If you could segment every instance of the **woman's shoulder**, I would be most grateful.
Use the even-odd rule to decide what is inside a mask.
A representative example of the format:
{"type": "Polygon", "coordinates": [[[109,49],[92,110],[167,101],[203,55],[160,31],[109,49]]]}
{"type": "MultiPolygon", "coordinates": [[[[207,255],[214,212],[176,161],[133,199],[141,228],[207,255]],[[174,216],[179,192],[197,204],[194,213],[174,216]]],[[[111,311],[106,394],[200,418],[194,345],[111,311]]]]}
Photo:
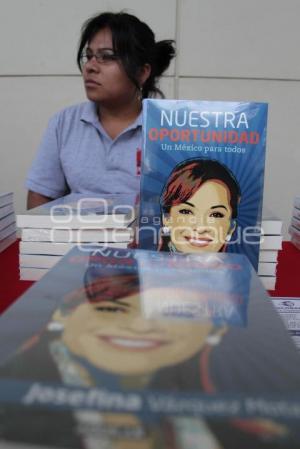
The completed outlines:
{"type": "Polygon", "coordinates": [[[58,122],[62,121],[66,122],[67,121],[72,122],[86,117],[93,113],[93,111],[94,107],[92,103],[88,101],[87,101],[80,103],[69,106],[62,109],[57,112],[52,116],[50,120],[53,120],[58,122]]]}

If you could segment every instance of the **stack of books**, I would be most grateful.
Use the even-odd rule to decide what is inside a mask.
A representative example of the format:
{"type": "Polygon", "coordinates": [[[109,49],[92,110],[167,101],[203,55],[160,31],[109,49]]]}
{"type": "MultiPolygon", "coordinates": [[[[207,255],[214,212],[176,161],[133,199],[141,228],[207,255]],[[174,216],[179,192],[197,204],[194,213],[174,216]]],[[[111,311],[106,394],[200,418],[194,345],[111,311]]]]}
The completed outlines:
{"type": "Polygon", "coordinates": [[[25,213],[17,215],[17,225],[21,230],[21,236],[19,256],[20,280],[38,280],[51,268],[75,245],[87,250],[90,244],[110,245],[111,247],[126,248],[132,240],[133,234],[131,225],[135,218],[135,198],[131,195],[108,195],[100,198],[94,195],[91,199],[79,194],[71,194],[30,210],[25,213]]]}
{"type": "Polygon", "coordinates": [[[13,192],[8,192],[6,193],[0,194],[0,252],[2,252],[16,240],[16,228],[14,207],[13,200],[13,192]]]}
{"type": "Polygon", "coordinates": [[[262,240],[260,246],[259,258],[258,273],[264,285],[267,290],[274,290],[276,285],[277,266],[278,254],[282,247],[282,242],[283,238],[282,231],[282,220],[267,209],[264,209],[261,227],[262,229],[262,240]]]}
{"type": "Polygon", "coordinates": [[[299,250],[300,248],[300,197],[296,197],[294,200],[291,222],[289,229],[289,233],[291,237],[291,241],[299,250]]]}

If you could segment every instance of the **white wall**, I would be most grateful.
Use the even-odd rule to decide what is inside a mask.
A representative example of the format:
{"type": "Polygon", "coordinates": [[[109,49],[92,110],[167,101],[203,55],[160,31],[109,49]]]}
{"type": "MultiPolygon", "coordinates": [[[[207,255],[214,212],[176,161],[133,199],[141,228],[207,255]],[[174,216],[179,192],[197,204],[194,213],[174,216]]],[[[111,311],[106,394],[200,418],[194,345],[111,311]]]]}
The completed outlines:
{"type": "Polygon", "coordinates": [[[80,27],[89,16],[104,10],[118,11],[124,9],[146,21],[155,31],[157,39],[176,38],[179,55],[160,84],[167,97],[229,100],[252,100],[269,102],[268,137],[264,201],[285,222],[285,236],[291,212],[293,196],[300,195],[299,179],[300,153],[297,148],[300,116],[300,58],[299,54],[300,30],[298,23],[300,8],[300,0],[225,0],[117,0],[111,1],[105,0],[0,0],[0,52],[1,56],[0,73],[0,158],[1,162],[0,191],[14,190],[16,211],[22,211],[25,206],[24,180],[49,117],[60,108],[84,100],[84,92],[75,60],[80,27]]]}

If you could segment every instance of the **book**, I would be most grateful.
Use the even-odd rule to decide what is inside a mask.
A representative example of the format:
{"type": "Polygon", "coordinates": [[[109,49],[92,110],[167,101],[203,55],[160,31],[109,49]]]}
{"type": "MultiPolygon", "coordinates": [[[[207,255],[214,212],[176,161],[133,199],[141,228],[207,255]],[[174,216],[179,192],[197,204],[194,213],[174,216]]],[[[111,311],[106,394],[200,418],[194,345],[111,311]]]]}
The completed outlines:
{"type": "Polygon", "coordinates": [[[15,223],[12,223],[6,227],[2,229],[0,229],[0,241],[4,240],[6,238],[12,234],[16,232],[16,227],[15,223]]]}
{"type": "MultiPolygon", "coordinates": [[[[75,246],[75,243],[35,242],[24,242],[20,241],[19,248],[19,270],[20,280],[25,280],[36,281],[41,279],[47,271],[53,267],[62,257],[66,253],[75,246]]],[[[117,243],[109,243],[110,248],[127,248],[128,244],[127,242],[121,242],[117,243]]],[[[83,253],[84,252],[89,252],[92,244],[81,244],[76,245],[83,253]]],[[[104,243],[98,246],[105,247],[104,243]]]]}
{"type": "Polygon", "coordinates": [[[40,228],[23,228],[21,231],[21,237],[22,241],[35,242],[45,242],[68,243],[72,242],[75,243],[95,243],[100,242],[104,243],[125,242],[131,242],[133,235],[132,228],[121,229],[123,228],[111,229],[101,229],[90,226],[90,227],[81,229],[57,228],[50,229],[40,228]]]}
{"type": "Polygon", "coordinates": [[[257,270],[258,260],[265,157],[267,114],[267,103],[204,101],[166,100],[143,100],[143,141],[140,214],[139,225],[139,243],[141,248],[185,252],[196,252],[223,251],[245,253],[253,265],[257,270]]]}
{"type": "Polygon", "coordinates": [[[42,279],[42,278],[49,270],[48,268],[28,267],[19,267],[19,276],[20,280],[31,281],[38,281],[42,279]]]}
{"type": "Polygon", "coordinates": [[[279,250],[260,250],[259,255],[259,262],[277,262],[279,250]]]}
{"type": "Polygon", "coordinates": [[[276,289],[276,283],[277,279],[276,276],[267,276],[261,275],[259,276],[262,283],[266,290],[270,290],[271,291],[276,289]]]}
{"type": "Polygon", "coordinates": [[[294,200],[293,204],[295,208],[300,209],[300,197],[298,196],[294,198],[294,200]]]}
{"type": "Polygon", "coordinates": [[[261,221],[262,233],[265,235],[281,235],[282,231],[282,220],[276,216],[273,212],[266,207],[263,208],[262,217],[262,223],[261,221]]]}
{"type": "Polygon", "coordinates": [[[4,444],[11,443],[64,448],[119,447],[139,447],[187,449],[189,440],[193,449],[207,447],[226,449],[249,448],[279,448],[296,449],[300,443],[299,415],[300,361],[298,351],[280,317],[275,310],[250,262],[244,255],[227,253],[177,254],[127,249],[99,248],[83,254],[76,246],[0,317],[0,438],[4,444]]]}
{"type": "Polygon", "coordinates": [[[68,227],[72,229],[87,228],[91,226],[98,228],[126,228],[135,218],[135,213],[136,195],[120,195],[95,195],[88,197],[82,194],[70,194],[60,198],[49,202],[35,208],[29,210],[22,214],[17,214],[17,226],[20,228],[51,228],[68,227]]]}
{"type": "Polygon", "coordinates": [[[12,233],[8,235],[8,236],[1,240],[0,241],[0,253],[4,251],[6,249],[12,244],[16,241],[17,237],[16,232],[12,232],[12,233]]]}
{"type": "Polygon", "coordinates": [[[291,223],[292,227],[296,228],[300,233],[300,219],[294,216],[293,216],[291,220],[291,223]]]}
{"type": "MultiPolygon", "coordinates": [[[[64,255],[77,244],[73,242],[68,243],[64,243],[35,241],[19,241],[19,254],[29,254],[52,255],[64,255]]],[[[126,248],[128,244],[127,242],[121,242],[117,243],[109,243],[109,247],[126,248]]],[[[78,244],[84,249],[87,248],[88,251],[90,248],[88,244],[82,244],[78,244]]]]}
{"type": "Polygon", "coordinates": [[[7,216],[8,215],[14,213],[14,206],[12,203],[1,207],[0,208],[0,219],[7,216]]]}
{"type": "Polygon", "coordinates": [[[296,240],[300,240],[300,229],[299,229],[291,223],[291,225],[290,225],[288,230],[290,235],[296,240]]]}
{"type": "Polygon", "coordinates": [[[295,237],[292,234],[291,238],[291,241],[296,248],[300,250],[300,239],[295,237]]]}
{"type": "Polygon", "coordinates": [[[277,263],[275,262],[259,262],[258,267],[258,273],[259,275],[270,276],[274,276],[276,275],[276,271],[277,263]]]}
{"type": "Polygon", "coordinates": [[[299,351],[300,349],[300,298],[292,297],[275,297],[277,298],[272,298],[272,302],[274,306],[280,315],[294,342],[299,351]]]}
{"type": "Polygon", "coordinates": [[[0,231],[12,224],[15,223],[15,217],[14,213],[12,213],[0,219],[0,231]]]}
{"type": "Polygon", "coordinates": [[[300,219],[300,208],[294,207],[292,211],[292,216],[298,219],[300,219]]]}
{"type": "Polygon", "coordinates": [[[280,250],[282,249],[282,245],[283,237],[282,235],[263,235],[261,241],[260,246],[260,250],[280,250]]]}
{"type": "Polygon", "coordinates": [[[21,267],[34,268],[46,268],[48,269],[53,267],[62,257],[61,255],[55,255],[33,254],[19,254],[19,265],[21,269],[21,267]]]}
{"type": "Polygon", "coordinates": [[[6,205],[14,203],[13,202],[13,192],[8,192],[0,194],[0,207],[6,206],[6,205]]]}

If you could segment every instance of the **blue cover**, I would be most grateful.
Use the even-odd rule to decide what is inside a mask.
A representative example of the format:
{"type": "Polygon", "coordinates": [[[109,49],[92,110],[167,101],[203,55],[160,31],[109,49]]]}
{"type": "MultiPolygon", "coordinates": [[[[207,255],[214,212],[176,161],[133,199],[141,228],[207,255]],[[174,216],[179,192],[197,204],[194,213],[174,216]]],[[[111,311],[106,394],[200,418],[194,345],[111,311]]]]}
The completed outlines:
{"type": "Polygon", "coordinates": [[[300,404],[299,355],[282,322],[268,298],[256,273],[245,256],[238,254],[171,254],[162,252],[98,247],[86,252],[74,248],[51,270],[0,317],[0,446],[10,442],[49,447],[88,449],[92,447],[146,447],[158,449],[218,448],[227,449],[298,449],[300,440],[299,426],[300,404]]]}
{"type": "MultiPolygon", "coordinates": [[[[144,100],[144,121],[143,125],[144,133],[142,164],[141,199],[139,241],[140,247],[144,249],[162,249],[162,232],[161,228],[164,205],[163,192],[167,190],[171,173],[187,160],[196,160],[196,164],[203,164],[203,160],[214,160],[222,164],[239,188],[236,217],[231,216],[228,228],[230,235],[230,242],[224,240],[224,244],[218,251],[238,252],[246,254],[255,268],[257,268],[258,260],[260,233],[256,225],[260,225],[263,194],[267,115],[267,103],[169,100],[144,100]]],[[[178,205],[184,195],[176,183],[173,187],[172,200],[167,206],[178,205]]],[[[209,171],[215,171],[217,182],[226,188],[226,180],[222,180],[213,167],[209,171]]],[[[196,188],[189,197],[185,192],[185,201],[189,200],[198,191],[196,188]]],[[[200,244],[199,248],[193,248],[191,252],[204,251],[200,244]]],[[[170,250],[184,251],[172,244],[170,250]]],[[[227,182],[227,190],[229,197],[233,197],[227,182]]],[[[211,172],[207,180],[214,179],[211,172]]],[[[205,184],[205,176],[199,189],[205,184]]],[[[185,187],[190,188],[190,179],[185,187]]],[[[205,251],[209,250],[209,245],[206,245],[205,251]]]]}

